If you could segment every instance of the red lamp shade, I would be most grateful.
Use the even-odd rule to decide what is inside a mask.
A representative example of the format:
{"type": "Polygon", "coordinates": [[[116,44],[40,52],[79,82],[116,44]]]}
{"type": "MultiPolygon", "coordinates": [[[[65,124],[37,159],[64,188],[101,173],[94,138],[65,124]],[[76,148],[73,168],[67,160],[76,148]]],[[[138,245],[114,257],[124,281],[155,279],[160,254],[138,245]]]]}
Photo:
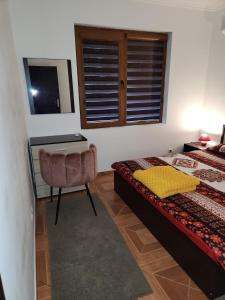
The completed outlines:
{"type": "Polygon", "coordinates": [[[211,140],[210,136],[208,134],[204,133],[200,135],[199,140],[204,147],[207,143],[207,142],[211,140]]]}

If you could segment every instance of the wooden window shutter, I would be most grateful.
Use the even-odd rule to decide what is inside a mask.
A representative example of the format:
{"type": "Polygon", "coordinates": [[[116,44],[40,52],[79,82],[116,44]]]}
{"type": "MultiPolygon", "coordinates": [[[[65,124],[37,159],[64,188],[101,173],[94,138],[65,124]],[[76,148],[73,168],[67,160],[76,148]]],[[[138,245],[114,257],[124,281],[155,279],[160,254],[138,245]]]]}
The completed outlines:
{"type": "Polygon", "coordinates": [[[119,126],[121,122],[121,115],[120,111],[121,107],[120,90],[120,80],[121,74],[120,67],[121,45],[123,37],[121,33],[108,30],[98,29],[88,29],[84,27],[77,27],[76,32],[77,58],[78,68],[79,88],[80,96],[81,124],[82,128],[88,128],[114,126],[119,126]]]}
{"type": "Polygon", "coordinates": [[[131,123],[158,123],[162,121],[163,106],[164,86],[165,66],[167,35],[145,35],[143,38],[138,35],[132,35],[132,34],[128,36],[128,44],[127,67],[127,119],[126,117],[127,124],[131,123]]]}
{"type": "Polygon", "coordinates": [[[75,26],[77,62],[81,123],[81,128],[97,128],[113,126],[122,126],[136,124],[158,123],[162,122],[166,58],[167,46],[167,34],[141,32],[126,30],[107,29],[82,26],[75,26]]]}

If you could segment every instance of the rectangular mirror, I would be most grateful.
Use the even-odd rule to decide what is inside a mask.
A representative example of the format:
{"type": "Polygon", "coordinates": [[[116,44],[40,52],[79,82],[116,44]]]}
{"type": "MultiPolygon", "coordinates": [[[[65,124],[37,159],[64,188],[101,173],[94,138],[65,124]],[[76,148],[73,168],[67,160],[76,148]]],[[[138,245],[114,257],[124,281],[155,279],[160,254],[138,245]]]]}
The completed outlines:
{"type": "Polygon", "coordinates": [[[45,114],[68,113],[75,112],[74,107],[74,102],[72,81],[71,62],[70,60],[62,59],[55,59],[23,58],[26,79],[28,95],[30,107],[31,114],[45,114]]]}

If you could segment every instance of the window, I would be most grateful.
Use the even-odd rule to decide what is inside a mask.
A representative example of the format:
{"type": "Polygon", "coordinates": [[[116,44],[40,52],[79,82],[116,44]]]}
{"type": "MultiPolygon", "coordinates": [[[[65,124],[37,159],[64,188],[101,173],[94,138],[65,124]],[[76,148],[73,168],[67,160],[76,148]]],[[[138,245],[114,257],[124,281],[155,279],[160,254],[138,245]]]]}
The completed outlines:
{"type": "Polygon", "coordinates": [[[162,120],[166,57],[167,41],[167,34],[96,28],[81,26],[75,26],[78,77],[81,120],[81,128],[98,128],[114,126],[124,126],[134,124],[162,123],[162,120]]]}

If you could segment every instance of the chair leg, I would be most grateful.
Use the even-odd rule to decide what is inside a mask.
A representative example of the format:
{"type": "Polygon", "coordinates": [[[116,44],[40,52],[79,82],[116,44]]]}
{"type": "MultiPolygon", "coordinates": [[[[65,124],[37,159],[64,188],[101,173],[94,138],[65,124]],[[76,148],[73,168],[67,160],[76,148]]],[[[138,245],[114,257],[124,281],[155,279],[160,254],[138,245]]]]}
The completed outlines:
{"type": "Polygon", "coordinates": [[[50,190],[51,202],[53,202],[53,188],[54,187],[50,186],[50,190]]]}
{"type": "Polygon", "coordinates": [[[61,194],[62,189],[60,186],[59,191],[57,205],[56,213],[55,220],[55,226],[57,224],[58,220],[59,210],[60,206],[61,194]]]}
{"type": "Polygon", "coordinates": [[[97,214],[93,200],[90,192],[88,186],[88,184],[85,184],[86,190],[90,200],[92,207],[94,211],[95,216],[97,216],[97,214]]]}

